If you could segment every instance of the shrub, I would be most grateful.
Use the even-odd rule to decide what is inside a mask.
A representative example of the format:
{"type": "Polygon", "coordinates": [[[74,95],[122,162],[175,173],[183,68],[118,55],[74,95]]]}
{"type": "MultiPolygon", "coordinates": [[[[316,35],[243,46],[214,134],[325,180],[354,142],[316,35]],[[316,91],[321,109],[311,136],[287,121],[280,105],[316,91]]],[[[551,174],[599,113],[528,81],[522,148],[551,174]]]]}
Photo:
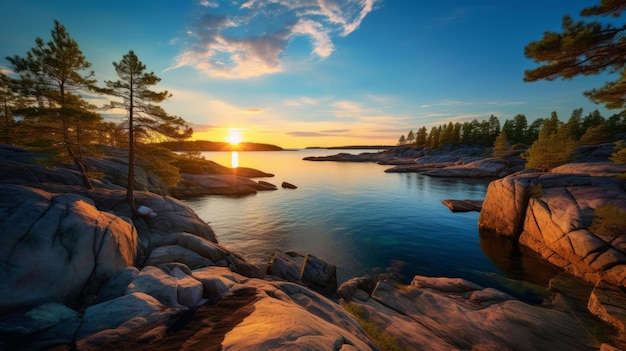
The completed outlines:
{"type": "Polygon", "coordinates": [[[605,205],[595,208],[594,215],[593,221],[589,229],[592,232],[596,235],[602,238],[605,242],[610,243],[623,232],[626,227],[626,212],[622,212],[616,207],[612,205],[605,205]]]}
{"type": "Polygon", "coordinates": [[[512,145],[510,149],[512,151],[523,150],[525,147],[525,145],[521,143],[517,143],[513,145],[512,145]]]}

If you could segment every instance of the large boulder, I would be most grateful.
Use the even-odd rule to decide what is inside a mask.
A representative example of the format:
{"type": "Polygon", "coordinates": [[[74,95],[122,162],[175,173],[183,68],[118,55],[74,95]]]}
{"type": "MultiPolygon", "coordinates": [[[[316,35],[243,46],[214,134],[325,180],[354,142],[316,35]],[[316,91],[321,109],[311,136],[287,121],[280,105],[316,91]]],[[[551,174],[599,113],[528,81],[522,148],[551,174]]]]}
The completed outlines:
{"type": "Polygon", "coordinates": [[[479,228],[497,235],[510,236],[537,252],[550,262],[594,284],[601,280],[620,286],[626,286],[626,249],[622,243],[626,242],[626,231],[616,238],[603,238],[591,232],[589,228],[593,221],[595,209],[603,205],[613,205],[621,211],[626,211],[626,194],[624,183],[611,177],[626,170],[623,166],[611,166],[601,163],[592,164],[573,164],[557,168],[550,173],[534,172],[526,172],[510,176],[490,183],[479,219],[479,228]]]}
{"type": "Polygon", "coordinates": [[[54,300],[72,304],[96,293],[116,271],[134,264],[137,248],[137,233],[129,221],[109,213],[99,211],[91,200],[85,197],[71,194],[61,195],[16,185],[0,185],[0,266],[4,283],[0,285],[0,313],[49,300],[54,300]]]}

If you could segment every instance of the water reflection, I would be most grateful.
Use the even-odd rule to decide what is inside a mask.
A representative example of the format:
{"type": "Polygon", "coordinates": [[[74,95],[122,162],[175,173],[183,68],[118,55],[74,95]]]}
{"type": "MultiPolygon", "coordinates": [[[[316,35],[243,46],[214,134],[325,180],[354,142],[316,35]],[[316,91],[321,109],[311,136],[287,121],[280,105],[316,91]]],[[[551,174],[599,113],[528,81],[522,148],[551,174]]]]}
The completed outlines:
{"type": "Polygon", "coordinates": [[[500,289],[504,290],[525,301],[530,302],[541,303],[547,292],[544,288],[548,286],[551,279],[559,273],[557,269],[544,260],[535,252],[521,245],[513,238],[497,235],[480,229],[480,248],[489,259],[504,273],[504,277],[493,275],[489,277],[501,285],[500,289]]]}
{"type": "Polygon", "coordinates": [[[231,154],[231,168],[238,168],[239,164],[239,155],[238,151],[232,151],[231,154]]]}

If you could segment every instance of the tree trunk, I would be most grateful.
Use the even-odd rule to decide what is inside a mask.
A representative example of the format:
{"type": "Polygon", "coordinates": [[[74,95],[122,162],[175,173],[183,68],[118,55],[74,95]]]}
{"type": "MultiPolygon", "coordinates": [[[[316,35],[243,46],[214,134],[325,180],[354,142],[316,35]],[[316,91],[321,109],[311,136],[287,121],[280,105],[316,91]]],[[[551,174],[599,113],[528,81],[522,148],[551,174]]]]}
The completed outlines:
{"type": "MultiPolygon", "coordinates": [[[[127,191],[126,202],[130,205],[133,212],[135,211],[134,194],[134,174],[135,152],[133,116],[133,107],[134,109],[133,100],[133,88],[131,83],[130,93],[129,118],[129,143],[128,166],[127,191]]],[[[132,83],[132,77],[131,80],[132,83]]]]}

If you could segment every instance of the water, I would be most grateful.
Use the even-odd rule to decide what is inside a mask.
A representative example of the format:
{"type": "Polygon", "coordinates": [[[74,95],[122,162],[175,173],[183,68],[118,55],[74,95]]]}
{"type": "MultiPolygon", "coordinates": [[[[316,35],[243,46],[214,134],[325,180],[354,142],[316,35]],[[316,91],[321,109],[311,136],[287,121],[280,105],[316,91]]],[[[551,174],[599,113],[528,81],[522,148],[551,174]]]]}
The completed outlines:
{"type": "MultiPolygon", "coordinates": [[[[263,192],[244,197],[208,196],[186,201],[215,231],[221,244],[241,254],[251,263],[266,264],[272,252],[292,250],[313,254],[337,266],[339,283],[355,276],[384,271],[390,267],[402,267],[399,272],[407,283],[414,275],[462,277],[486,286],[492,286],[520,296],[516,279],[529,279],[545,283],[542,273],[551,274],[546,266],[522,254],[515,248],[489,240],[481,241],[477,226],[478,212],[453,213],[440,202],[445,199],[484,199],[488,182],[433,178],[413,173],[383,173],[389,167],[371,163],[303,162],[302,157],[335,154],[337,150],[299,150],[278,152],[239,152],[236,158],[240,167],[249,167],[275,174],[272,178],[259,179],[278,185],[280,190],[263,192]],[[283,181],[295,184],[299,188],[294,190],[280,188],[283,181]]],[[[236,157],[228,152],[205,152],[202,156],[229,167],[236,157]]],[[[523,299],[533,301],[535,293],[529,290],[521,293],[523,299]]]]}

